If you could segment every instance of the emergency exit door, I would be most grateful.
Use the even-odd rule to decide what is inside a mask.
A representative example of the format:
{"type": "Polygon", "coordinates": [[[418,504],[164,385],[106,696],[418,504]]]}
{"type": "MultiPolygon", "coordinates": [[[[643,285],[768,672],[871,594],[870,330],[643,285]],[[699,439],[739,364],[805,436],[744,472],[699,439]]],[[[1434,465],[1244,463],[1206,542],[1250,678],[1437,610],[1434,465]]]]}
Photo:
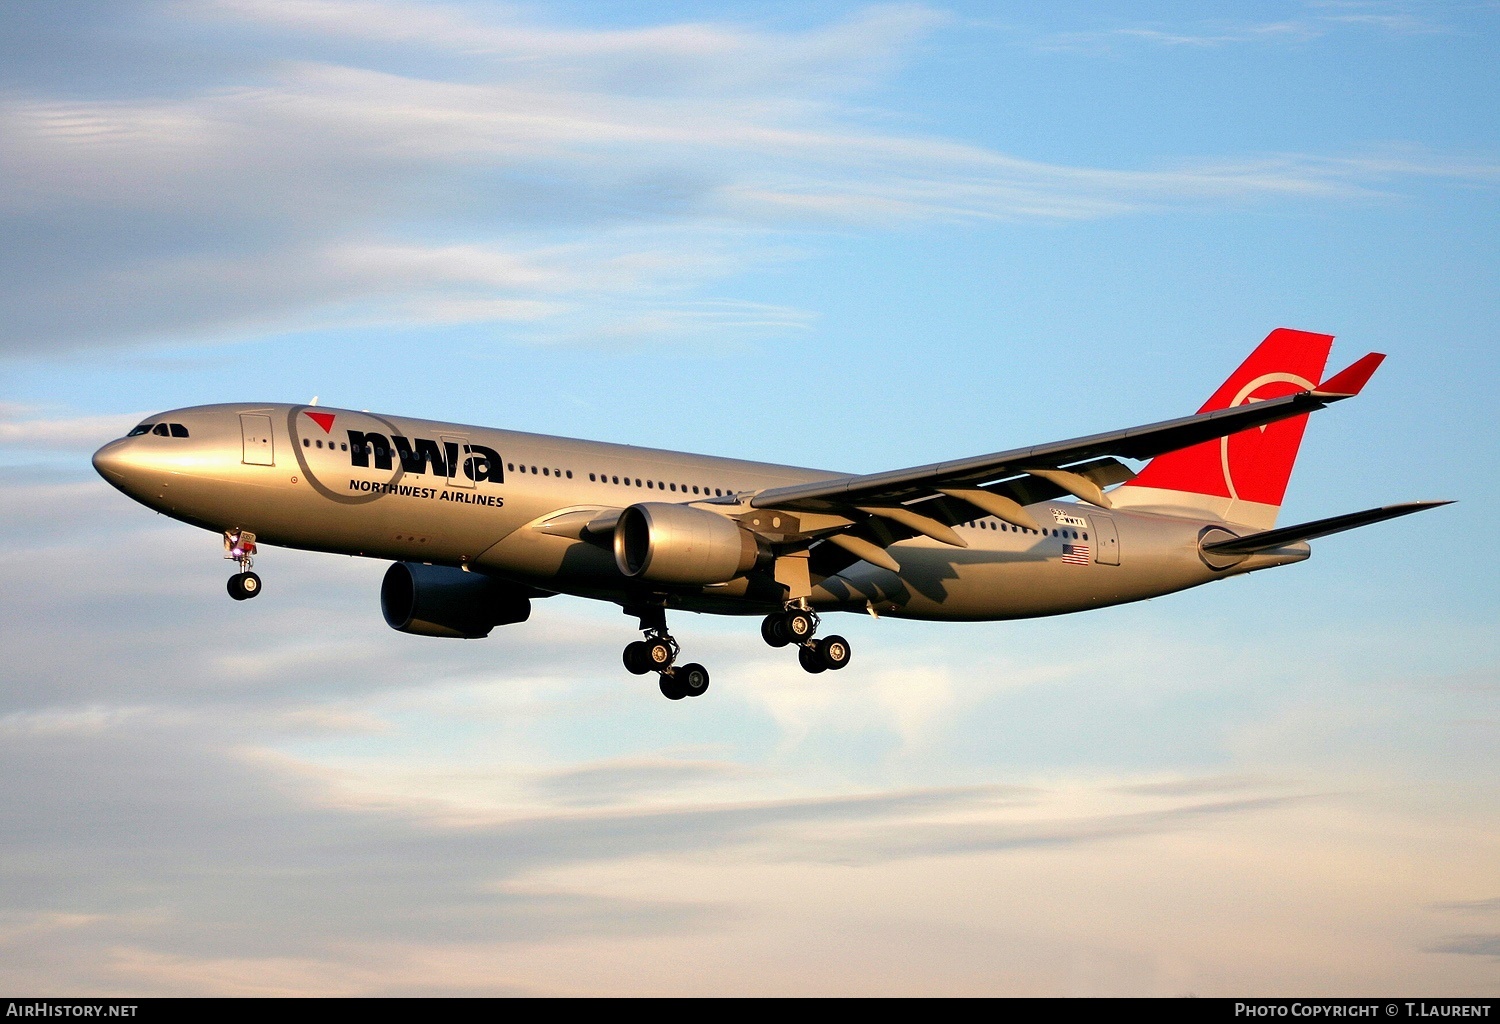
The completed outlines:
{"type": "Polygon", "coordinates": [[[1095,534],[1096,550],[1096,560],[1099,564],[1112,565],[1120,565],[1120,547],[1116,525],[1111,517],[1097,512],[1090,515],[1090,520],[1095,534]]]}
{"type": "Polygon", "coordinates": [[[473,460],[480,457],[470,454],[467,438],[461,435],[443,434],[440,438],[443,446],[447,463],[447,486],[474,490],[475,485],[473,460]]]}
{"type": "Polygon", "coordinates": [[[274,465],[272,422],[270,416],[255,414],[241,414],[243,453],[242,460],[244,464],[270,466],[274,465]]]}

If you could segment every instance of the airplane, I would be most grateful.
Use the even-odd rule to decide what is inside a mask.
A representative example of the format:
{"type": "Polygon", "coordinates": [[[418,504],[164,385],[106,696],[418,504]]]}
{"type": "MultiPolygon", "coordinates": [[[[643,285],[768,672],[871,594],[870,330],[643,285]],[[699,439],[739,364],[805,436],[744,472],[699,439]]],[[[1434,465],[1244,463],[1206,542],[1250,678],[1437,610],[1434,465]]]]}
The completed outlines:
{"type": "Polygon", "coordinates": [[[533,601],[560,593],[612,602],[637,619],[643,638],[624,647],[623,664],[634,675],[657,674],[661,693],[674,701],[706,692],[710,673],[699,663],[678,664],[680,647],[667,628],[667,609],[762,617],[761,636],[771,647],[792,647],[809,674],[848,666],[852,648],[841,635],[817,636],[822,615],[836,611],[927,620],[986,621],[1062,614],[1141,600],[1308,558],[1312,539],[1446,504],[1410,501],[1277,529],[1276,520],[1310,413],[1360,393],[1385,356],[1372,352],[1324,381],[1332,336],[1282,328],[1272,332],[1193,416],[985,455],[872,474],[857,475],[298,404],[220,404],[154,415],[94,454],[93,465],[108,483],[152,509],[223,536],[224,556],[238,565],[227,590],[236,601],[256,597],[263,587],[252,561],[263,544],[392,560],[379,593],[384,619],[395,630],[430,637],[483,638],[497,627],[528,620],[533,601]],[[1137,473],[1120,459],[1147,463],[1137,473]]]}

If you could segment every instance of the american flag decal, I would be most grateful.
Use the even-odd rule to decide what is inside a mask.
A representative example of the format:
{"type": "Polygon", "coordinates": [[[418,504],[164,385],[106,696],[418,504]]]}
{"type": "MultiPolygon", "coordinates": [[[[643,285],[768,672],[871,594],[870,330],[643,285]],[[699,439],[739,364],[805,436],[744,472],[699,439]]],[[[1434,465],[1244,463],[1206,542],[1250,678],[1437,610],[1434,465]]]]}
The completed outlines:
{"type": "Polygon", "coordinates": [[[1090,547],[1086,544],[1064,544],[1062,562],[1066,564],[1081,565],[1090,565],[1090,547]]]}

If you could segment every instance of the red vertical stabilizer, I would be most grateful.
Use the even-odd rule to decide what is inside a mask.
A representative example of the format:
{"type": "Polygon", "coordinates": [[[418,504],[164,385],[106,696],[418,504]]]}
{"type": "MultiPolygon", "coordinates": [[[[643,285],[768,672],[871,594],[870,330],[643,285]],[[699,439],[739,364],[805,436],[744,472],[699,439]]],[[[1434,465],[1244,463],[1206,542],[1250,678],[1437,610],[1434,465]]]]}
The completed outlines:
{"type": "MultiPolygon", "coordinates": [[[[1284,496],[1306,426],[1306,414],[1157,456],[1129,483],[1112,493],[1116,504],[1205,514],[1270,529],[1284,496]]],[[[1198,411],[1209,412],[1318,388],[1334,337],[1282,328],[1272,332],[1198,411]]]]}

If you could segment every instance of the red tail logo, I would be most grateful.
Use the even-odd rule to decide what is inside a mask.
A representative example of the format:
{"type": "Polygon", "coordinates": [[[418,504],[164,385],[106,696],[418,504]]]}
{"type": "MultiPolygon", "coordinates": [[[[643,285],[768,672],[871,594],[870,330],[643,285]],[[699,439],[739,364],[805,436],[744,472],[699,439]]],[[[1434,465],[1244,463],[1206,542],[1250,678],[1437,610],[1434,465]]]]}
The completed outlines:
{"type": "MultiPolygon", "coordinates": [[[[1303,415],[1158,456],[1128,485],[1204,494],[1274,506],[1281,505],[1308,419],[1303,415]]],[[[1323,375],[1333,336],[1283,329],[1273,331],[1200,409],[1199,413],[1219,410],[1316,388],[1323,375]]]]}

